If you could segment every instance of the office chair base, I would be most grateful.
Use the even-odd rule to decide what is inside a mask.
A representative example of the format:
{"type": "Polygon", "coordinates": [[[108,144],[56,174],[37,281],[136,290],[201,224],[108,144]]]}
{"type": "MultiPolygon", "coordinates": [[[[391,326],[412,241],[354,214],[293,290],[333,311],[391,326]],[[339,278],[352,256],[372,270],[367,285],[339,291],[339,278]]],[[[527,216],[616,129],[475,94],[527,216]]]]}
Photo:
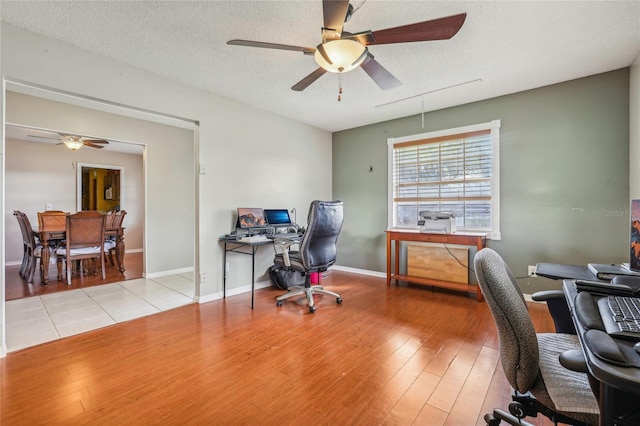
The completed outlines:
{"type": "Polygon", "coordinates": [[[320,285],[316,285],[314,286],[294,286],[290,287],[288,292],[276,298],[277,306],[281,307],[284,300],[293,297],[305,295],[310,313],[314,313],[316,309],[313,294],[323,294],[335,297],[337,304],[342,304],[342,299],[340,295],[334,292],[324,289],[324,287],[320,285]]]}
{"type": "Polygon", "coordinates": [[[517,392],[512,390],[512,401],[508,404],[509,413],[497,408],[483,416],[487,426],[495,426],[500,425],[502,421],[514,426],[534,426],[530,423],[523,419],[528,416],[535,417],[540,414],[546,417],[556,424],[560,423],[575,426],[589,426],[582,422],[574,420],[543,405],[529,392],[523,393],[517,392]]]}
{"type": "Polygon", "coordinates": [[[522,419],[504,411],[499,409],[494,409],[492,413],[485,414],[484,419],[488,426],[498,426],[503,420],[508,423],[512,425],[523,426],[533,426],[531,423],[527,422],[522,419]]]}

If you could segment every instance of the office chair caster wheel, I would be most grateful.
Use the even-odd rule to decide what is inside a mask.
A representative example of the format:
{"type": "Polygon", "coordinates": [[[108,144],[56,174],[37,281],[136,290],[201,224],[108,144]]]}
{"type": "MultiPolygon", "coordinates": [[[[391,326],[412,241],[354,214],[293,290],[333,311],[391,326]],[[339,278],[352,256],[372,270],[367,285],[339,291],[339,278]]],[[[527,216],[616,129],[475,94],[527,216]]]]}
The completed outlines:
{"type": "Polygon", "coordinates": [[[309,312],[312,313],[314,313],[316,311],[316,307],[314,306],[310,306],[309,308],[309,312]]]}
{"type": "Polygon", "coordinates": [[[337,305],[338,304],[342,304],[342,298],[336,298],[337,305]]]}
{"type": "Polygon", "coordinates": [[[281,307],[283,304],[283,302],[281,301],[277,301],[277,307],[281,307]]]}
{"type": "Polygon", "coordinates": [[[524,407],[520,402],[514,402],[516,401],[509,403],[508,408],[508,409],[511,414],[519,419],[522,419],[526,417],[526,415],[524,407]]]}
{"type": "Polygon", "coordinates": [[[500,424],[501,420],[494,417],[492,413],[488,413],[484,415],[484,419],[487,426],[497,426],[500,424]]]}

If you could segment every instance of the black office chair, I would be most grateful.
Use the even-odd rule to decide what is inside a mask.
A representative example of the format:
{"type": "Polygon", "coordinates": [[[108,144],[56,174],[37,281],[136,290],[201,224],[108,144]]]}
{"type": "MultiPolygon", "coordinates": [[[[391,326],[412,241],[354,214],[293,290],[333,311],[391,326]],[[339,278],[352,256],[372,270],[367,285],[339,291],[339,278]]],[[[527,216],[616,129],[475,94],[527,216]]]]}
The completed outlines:
{"type": "Polygon", "coordinates": [[[311,274],[324,272],[336,262],[336,243],[343,224],[343,203],[339,201],[332,201],[328,202],[315,200],[311,203],[309,212],[307,229],[299,245],[299,251],[289,251],[289,244],[281,245],[282,253],[277,253],[274,259],[275,264],[290,270],[300,272],[305,278],[304,286],[293,286],[288,288],[288,292],[276,298],[278,306],[282,306],[283,300],[305,294],[310,313],[316,312],[313,294],[323,294],[335,297],[338,304],[343,303],[340,295],[334,292],[326,290],[320,285],[311,286],[311,274]]]}
{"type": "Polygon", "coordinates": [[[536,417],[538,412],[556,422],[574,425],[598,425],[598,405],[587,376],[583,368],[576,368],[583,371],[572,371],[562,366],[559,358],[567,353],[574,354],[581,349],[576,334],[554,333],[536,333],[521,292],[504,260],[493,249],[485,248],[476,254],[474,261],[476,277],[496,324],[500,345],[500,359],[507,380],[513,388],[512,401],[509,405],[509,413],[499,409],[485,415],[484,419],[488,425],[498,425],[503,420],[512,425],[527,425],[521,420],[527,416],[536,417]]]}

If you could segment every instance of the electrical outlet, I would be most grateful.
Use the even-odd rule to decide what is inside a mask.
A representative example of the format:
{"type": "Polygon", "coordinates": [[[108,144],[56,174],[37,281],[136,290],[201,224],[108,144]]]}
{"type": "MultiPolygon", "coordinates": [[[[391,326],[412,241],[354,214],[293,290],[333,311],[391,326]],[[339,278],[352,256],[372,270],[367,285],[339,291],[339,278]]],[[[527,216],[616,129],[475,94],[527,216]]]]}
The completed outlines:
{"type": "Polygon", "coordinates": [[[530,265],[528,265],[528,276],[531,277],[537,277],[536,272],[536,266],[530,265]]]}
{"type": "Polygon", "coordinates": [[[205,272],[201,272],[200,275],[200,283],[203,284],[206,282],[206,274],[205,272]]]}

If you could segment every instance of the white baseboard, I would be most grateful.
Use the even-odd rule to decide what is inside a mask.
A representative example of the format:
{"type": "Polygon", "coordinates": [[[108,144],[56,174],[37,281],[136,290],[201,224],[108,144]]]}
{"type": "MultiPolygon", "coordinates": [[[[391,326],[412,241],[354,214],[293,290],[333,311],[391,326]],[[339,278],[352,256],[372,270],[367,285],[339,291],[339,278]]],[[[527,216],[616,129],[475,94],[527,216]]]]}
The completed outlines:
{"type": "Polygon", "coordinates": [[[143,277],[149,279],[157,278],[172,275],[177,275],[190,272],[193,272],[194,268],[192,267],[186,267],[188,268],[183,268],[156,272],[143,274],[143,277]]]}
{"type": "MultiPolygon", "coordinates": [[[[352,273],[377,277],[382,278],[386,278],[386,273],[342,266],[334,265],[331,269],[352,273]]],[[[196,303],[205,303],[216,300],[222,299],[222,292],[218,292],[211,294],[196,298],[196,303]]],[[[251,285],[247,285],[240,287],[226,290],[226,296],[233,296],[250,292],[251,290],[251,285]]],[[[271,286],[271,282],[268,281],[255,282],[255,290],[265,288],[271,286]]]]}
{"type": "Polygon", "coordinates": [[[376,277],[383,278],[387,276],[385,272],[374,271],[355,268],[337,265],[333,265],[332,268],[333,269],[341,271],[376,277]]]}
{"type": "MultiPolygon", "coordinates": [[[[196,297],[196,302],[201,304],[224,298],[222,292],[217,292],[212,294],[199,297],[196,297]]],[[[226,295],[227,297],[241,294],[251,292],[251,285],[247,285],[240,287],[226,290],[226,295]]],[[[272,286],[270,281],[261,281],[255,283],[254,288],[256,290],[272,286]]]]}

